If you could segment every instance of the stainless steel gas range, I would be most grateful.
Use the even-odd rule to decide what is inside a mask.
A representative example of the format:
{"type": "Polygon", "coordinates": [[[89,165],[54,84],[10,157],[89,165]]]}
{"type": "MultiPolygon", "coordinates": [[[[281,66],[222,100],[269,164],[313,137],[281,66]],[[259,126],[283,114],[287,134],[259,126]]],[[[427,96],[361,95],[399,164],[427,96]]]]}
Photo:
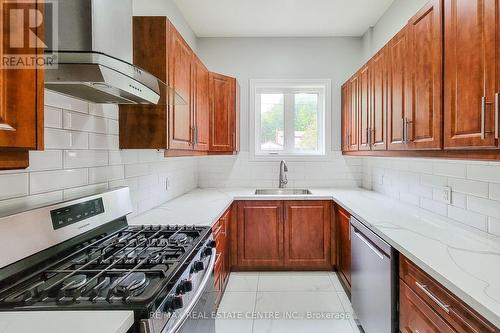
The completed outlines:
{"type": "Polygon", "coordinates": [[[134,310],[135,323],[130,332],[153,333],[194,332],[210,333],[215,331],[213,316],[215,301],[213,270],[216,256],[215,243],[211,235],[210,227],[155,225],[129,226],[126,217],[132,210],[128,188],[120,188],[99,194],[0,218],[0,311],[101,310],[134,310]]]}

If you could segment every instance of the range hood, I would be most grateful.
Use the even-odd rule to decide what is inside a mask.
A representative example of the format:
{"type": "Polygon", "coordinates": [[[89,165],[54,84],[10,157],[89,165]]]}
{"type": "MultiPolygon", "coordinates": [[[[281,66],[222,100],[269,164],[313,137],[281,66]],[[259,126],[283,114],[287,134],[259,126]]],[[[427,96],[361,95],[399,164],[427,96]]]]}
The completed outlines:
{"type": "Polygon", "coordinates": [[[51,0],[46,2],[46,42],[47,46],[46,57],[52,59],[52,63],[48,62],[45,67],[45,88],[69,96],[94,103],[105,104],[185,104],[184,100],[163,82],[153,75],[132,64],[132,0],[51,0]]]}

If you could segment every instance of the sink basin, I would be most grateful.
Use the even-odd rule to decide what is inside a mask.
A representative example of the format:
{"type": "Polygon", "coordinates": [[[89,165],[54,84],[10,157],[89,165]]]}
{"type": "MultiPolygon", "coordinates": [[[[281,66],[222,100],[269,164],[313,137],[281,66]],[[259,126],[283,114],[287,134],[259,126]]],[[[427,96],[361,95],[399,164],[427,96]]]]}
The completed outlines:
{"type": "Polygon", "coordinates": [[[256,195],[311,195],[312,193],[307,189],[257,189],[255,192],[256,195]]]}

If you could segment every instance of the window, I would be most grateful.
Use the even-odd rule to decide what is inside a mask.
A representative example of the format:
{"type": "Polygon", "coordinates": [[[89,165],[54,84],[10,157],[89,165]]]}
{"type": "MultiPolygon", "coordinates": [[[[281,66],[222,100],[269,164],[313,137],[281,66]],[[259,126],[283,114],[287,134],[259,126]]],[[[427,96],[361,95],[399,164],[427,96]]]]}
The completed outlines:
{"type": "Polygon", "coordinates": [[[329,93],[330,82],[326,80],[305,80],[301,81],[269,80],[252,80],[251,85],[254,125],[254,151],[257,156],[280,156],[284,155],[297,156],[325,155],[325,132],[327,97],[329,93]]]}

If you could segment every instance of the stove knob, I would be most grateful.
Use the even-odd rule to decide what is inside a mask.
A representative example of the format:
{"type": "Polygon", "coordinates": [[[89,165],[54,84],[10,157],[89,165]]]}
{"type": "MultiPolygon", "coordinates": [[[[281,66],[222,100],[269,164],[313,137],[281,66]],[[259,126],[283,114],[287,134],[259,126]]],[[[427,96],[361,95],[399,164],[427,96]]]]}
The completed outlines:
{"type": "Polygon", "coordinates": [[[193,290],[193,284],[191,280],[183,279],[179,284],[177,289],[178,293],[182,293],[183,294],[189,292],[193,290]]]}
{"type": "Polygon", "coordinates": [[[207,243],[207,247],[211,248],[215,248],[216,246],[216,242],[215,240],[211,240],[207,243]]]}
{"type": "Polygon", "coordinates": [[[183,306],[183,299],[181,295],[177,295],[173,297],[171,304],[171,309],[173,310],[177,310],[182,308],[183,306]]]}
{"type": "Polygon", "coordinates": [[[195,273],[203,270],[204,268],[204,263],[201,261],[195,261],[193,264],[193,270],[195,273]]]}
{"type": "Polygon", "coordinates": [[[208,247],[204,249],[202,253],[203,256],[208,256],[212,255],[212,248],[210,247],[208,247]]]}

